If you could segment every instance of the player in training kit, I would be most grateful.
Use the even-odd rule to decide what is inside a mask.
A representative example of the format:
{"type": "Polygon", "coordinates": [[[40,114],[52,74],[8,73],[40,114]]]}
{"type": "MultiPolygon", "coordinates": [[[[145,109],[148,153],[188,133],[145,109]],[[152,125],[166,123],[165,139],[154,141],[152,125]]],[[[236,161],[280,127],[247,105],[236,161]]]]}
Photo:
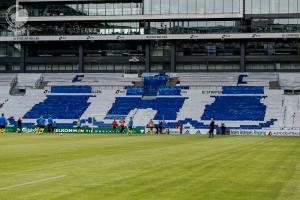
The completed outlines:
{"type": "Polygon", "coordinates": [[[0,135],[5,135],[5,129],[7,125],[7,121],[3,113],[0,118],[0,135]]]}
{"type": "Polygon", "coordinates": [[[154,123],[152,119],[151,119],[148,125],[150,130],[150,134],[154,134],[154,130],[153,132],[154,127],[154,123]]]}
{"type": "Polygon", "coordinates": [[[213,117],[211,120],[209,134],[209,138],[214,138],[214,134],[215,124],[213,117]]]}
{"type": "Polygon", "coordinates": [[[125,122],[123,118],[122,118],[119,123],[120,127],[120,134],[123,134],[124,132],[125,122]]]}
{"type": "Polygon", "coordinates": [[[128,131],[128,135],[132,135],[133,129],[133,119],[131,116],[130,119],[127,125],[128,131]]]}
{"type": "Polygon", "coordinates": [[[118,125],[117,121],[114,119],[114,121],[112,123],[112,127],[114,131],[114,134],[116,134],[116,130],[118,125]]]}
{"type": "Polygon", "coordinates": [[[81,120],[79,118],[77,121],[77,133],[79,134],[81,131],[81,120]]]}
{"type": "Polygon", "coordinates": [[[17,122],[17,128],[18,126],[17,131],[18,133],[22,133],[22,120],[20,117],[17,122]]]}
{"type": "Polygon", "coordinates": [[[48,132],[49,134],[54,132],[53,121],[53,119],[50,115],[49,118],[47,120],[47,124],[48,132]]]}
{"type": "Polygon", "coordinates": [[[39,135],[43,134],[45,127],[46,121],[43,117],[42,115],[36,122],[37,122],[37,134],[39,135]]]}

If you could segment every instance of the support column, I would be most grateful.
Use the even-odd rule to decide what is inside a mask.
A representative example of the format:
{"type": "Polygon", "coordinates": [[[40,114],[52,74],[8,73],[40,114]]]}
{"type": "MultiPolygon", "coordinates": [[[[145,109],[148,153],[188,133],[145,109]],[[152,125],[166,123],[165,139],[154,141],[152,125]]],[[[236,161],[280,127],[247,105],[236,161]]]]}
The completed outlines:
{"type": "Polygon", "coordinates": [[[84,71],[84,49],[82,44],[80,42],[79,47],[79,57],[78,55],[79,61],[78,60],[79,67],[79,73],[83,73],[84,71]]]}
{"type": "Polygon", "coordinates": [[[241,42],[240,45],[240,72],[245,72],[246,70],[245,56],[246,52],[245,46],[245,42],[241,42]]]}
{"type": "Polygon", "coordinates": [[[151,44],[147,43],[145,45],[145,71],[147,72],[151,72],[150,65],[150,45],[151,44]]]}
{"type": "Polygon", "coordinates": [[[172,61],[170,62],[171,68],[171,72],[176,72],[176,47],[174,43],[171,45],[170,60],[172,61]]]}
{"type": "Polygon", "coordinates": [[[25,61],[26,63],[25,57],[26,59],[26,45],[23,41],[21,44],[20,57],[20,71],[21,73],[25,73],[26,71],[26,65],[25,61]]]}

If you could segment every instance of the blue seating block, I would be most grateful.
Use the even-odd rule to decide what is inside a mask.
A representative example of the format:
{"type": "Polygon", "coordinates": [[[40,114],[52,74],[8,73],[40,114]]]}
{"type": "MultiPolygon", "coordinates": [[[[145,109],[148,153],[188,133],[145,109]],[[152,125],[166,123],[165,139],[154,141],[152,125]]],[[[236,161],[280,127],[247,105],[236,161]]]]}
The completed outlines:
{"type": "Polygon", "coordinates": [[[264,94],[264,87],[262,86],[224,86],[223,89],[222,94],[264,94]]]}
{"type": "Polygon", "coordinates": [[[51,89],[51,93],[92,93],[92,87],[90,86],[52,86],[51,89]]]}
{"type": "Polygon", "coordinates": [[[140,96],[144,95],[144,88],[142,87],[127,87],[127,90],[126,95],[129,96],[134,96],[134,95],[138,96],[142,95],[140,96]]]}
{"type": "Polygon", "coordinates": [[[54,96],[48,96],[46,100],[43,102],[35,105],[30,111],[25,114],[24,118],[27,119],[36,119],[40,117],[42,115],[47,118],[47,117],[51,116],[55,119],[76,119],[80,118],[82,114],[83,114],[90,104],[88,101],[89,97],[95,97],[91,95],[86,96],[66,95],[56,95],[54,96]]]}
{"type": "Polygon", "coordinates": [[[179,87],[163,87],[159,88],[159,95],[165,96],[163,95],[170,96],[177,96],[181,95],[181,88],[179,87]]]}
{"type": "Polygon", "coordinates": [[[169,77],[165,75],[158,75],[156,76],[148,76],[144,77],[144,86],[145,90],[144,95],[147,96],[156,96],[160,87],[165,86],[169,79],[169,77]]]}
{"type": "Polygon", "coordinates": [[[179,97],[175,98],[163,98],[165,97],[158,98],[151,100],[145,100],[140,98],[134,97],[118,97],[112,107],[107,114],[106,120],[107,119],[119,119],[120,117],[127,116],[131,110],[134,110],[135,108],[140,109],[146,109],[150,108],[158,111],[154,119],[157,120],[176,120],[177,116],[177,113],[182,107],[186,98],[179,97]]]}
{"type": "Polygon", "coordinates": [[[266,106],[259,101],[265,97],[261,96],[215,96],[215,102],[211,105],[206,105],[205,111],[201,119],[204,120],[209,120],[213,117],[215,120],[234,121],[264,121],[266,110],[266,106]]]}
{"type": "Polygon", "coordinates": [[[116,116],[127,116],[131,110],[132,110],[138,107],[140,103],[141,99],[142,98],[132,97],[117,97],[115,102],[113,104],[112,108],[108,111],[106,119],[110,119],[117,118],[115,119],[121,118],[116,116]],[[113,117],[108,117],[111,116],[113,117]]]}

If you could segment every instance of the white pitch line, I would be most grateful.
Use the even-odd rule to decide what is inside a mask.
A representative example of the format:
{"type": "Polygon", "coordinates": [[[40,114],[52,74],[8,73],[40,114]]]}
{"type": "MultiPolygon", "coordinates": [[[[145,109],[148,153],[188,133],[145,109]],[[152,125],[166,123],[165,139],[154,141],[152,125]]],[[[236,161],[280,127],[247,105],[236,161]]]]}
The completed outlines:
{"type": "Polygon", "coordinates": [[[34,184],[48,181],[62,178],[66,177],[66,175],[59,175],[61,176],[52,177],[44,179],[42,179],[34,181],[24,183],[10,186],[8,186],[0,188],[0,191],[11,189],[18,187],[21,187],[22,186],[34,184]]]}

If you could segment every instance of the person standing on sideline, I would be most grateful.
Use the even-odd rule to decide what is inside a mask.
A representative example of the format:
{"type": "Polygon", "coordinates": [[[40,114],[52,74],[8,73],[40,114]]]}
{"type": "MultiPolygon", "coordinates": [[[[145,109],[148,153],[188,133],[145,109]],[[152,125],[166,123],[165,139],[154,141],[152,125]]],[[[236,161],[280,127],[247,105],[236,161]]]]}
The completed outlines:
{"type": "Polygon", "coordinates": [[[5,130],[7,125],[7,121],[3,113],[2,114],[0,118],[0,135],[5,135],[5,130]]]}
{"type": "Polygon", "coordinates": [[[213,118],[211,118],[210,127],[209,134],[209,138],[214,138],[214,135],[215,123],[213,118]]]}
{"type": "Polygon", "coordinates": [[[180,135],[184,134],[183,133],[183,125],[181,124],[179,125],[180,135]]]}
{"type": "Polygon", "coordinates": [[[167,124],[165,120],[163,120],[162,123],[162,133],[164,134],[168,133],[166,132],[167,126],[167,124]]]}
{"type": "Polygon", "coordinates": [[[48,132],[49,134],[54,132],[53,123],[53,119],[50,115],[49,118],[47,120],[47,124],[48,132]]]}
{"type": "Polygon", "coordinates": [[[117,121],[114,119],[112,123],[112,127],[114,132],[114,134],[116,134],[116,130],[118,125],[117,121]]]}
{"type": "Polygon", "coordinates": [[[53,131],[55,134],[56,126],[56,121],[53,121],[53,131]]]}
{"type": "Polygon", "coordinates": [[[123,134],[124,132],[125,122],[123,118],[119,121],[120,129],[120,134],[123,134]]]}
{"type": "Polygon", "coordinates": [[[43,134],[45,127],[46,120],[42,117],[44,116],[40,116],[40,117],[41,118],[37,119],[36,123],[37,121],[37,134],[39,135],[43,134]]]}
{"type": "Polygon", "coordinates": [[[159,121],[158,127],[159,133],[160,134],[162,134],[162,129],[163,129],[162,125],[162,121],[159,121]]]}
{"type": "Polygon", "coordinates": [[[81,131],[81,120],[79,118],[77,121],[77,133],[79,134],[81,131]]]}
{"type": "Polygon", "coordinates": [[[130,119],[127,125],[128,131],[128,135],[132,135],[133,129],[133,119],[131,116],[130,119]]]}
{"type": "Polygon", "coordinates": [[[18,133],[22,133],[22,120],[20,117],[17,122],[17,128],[18,126],[17,131],[18,133]]]}
{"type": "Polygon", "coordinates": [[[224,123],[222,123],[221,126],[221,134],[224,135],[225,135],[226,129],[226,127],[224,123]]]}
{"type": "Polygon", "coordinates": [[[154,123],[152,119],[151,119],[148,125],[150,130],[150,134],[154,134],[153,130],[154,128],[154,123]]]}

